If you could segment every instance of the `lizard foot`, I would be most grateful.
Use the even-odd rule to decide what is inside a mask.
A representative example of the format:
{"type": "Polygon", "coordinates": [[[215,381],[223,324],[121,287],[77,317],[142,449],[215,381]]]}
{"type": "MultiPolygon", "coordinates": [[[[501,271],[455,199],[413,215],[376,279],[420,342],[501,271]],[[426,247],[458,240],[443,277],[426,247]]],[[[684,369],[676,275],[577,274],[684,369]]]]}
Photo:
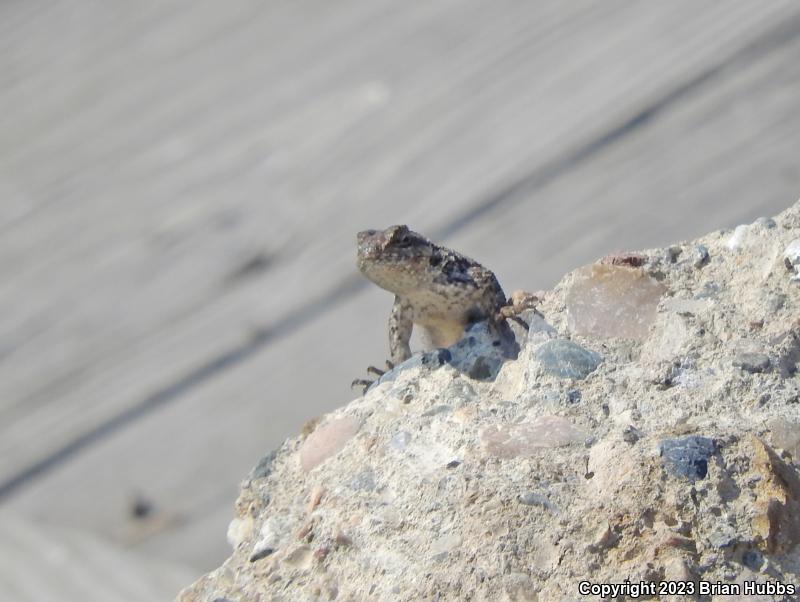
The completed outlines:
{"type": "MultiPolygon", "coordinates": [[[[385,374],[388,371],[394,368],[394,364],[390,361],[386,360],[386,367],[385,371],[374,366],[368,366],[366,370],[368,374],[374,374],[379,378],[385,374]]],[[[363,387],[362,394],[366,393],[370,386],[376,382],[376,380],[356,379],[351,384],[351,388],[359,387],[363,387]]]]}
{"type": "Polygon", "coordinates": [[[375,375],[379,377],[384,375],[388,371],[392,370],[394,368],[394,364],[387,359],[385,363],[386,367],[385,371],[374,366],[367,366],[367,372],[375,375]]]}
{"type": "Polygon", "coordinates": [[[536,315],[543,316],[535,306],[540,300],[536,295],[523,291],[515,291],[508,300],[506,305],[500,308],[498,312],[498,318],[503,319],[509,319],[515,321],[528,331],[530,325],[518,315],[528,310],[533,310],[536,315]]]}
{"type": "Polygon", "coordinates": [[[376,382],[374,380],[358,379],[354,379],[349,387],[354,388],[359,387],[363,387],[362,395],[366,393],[370,386],[376,382]]]}

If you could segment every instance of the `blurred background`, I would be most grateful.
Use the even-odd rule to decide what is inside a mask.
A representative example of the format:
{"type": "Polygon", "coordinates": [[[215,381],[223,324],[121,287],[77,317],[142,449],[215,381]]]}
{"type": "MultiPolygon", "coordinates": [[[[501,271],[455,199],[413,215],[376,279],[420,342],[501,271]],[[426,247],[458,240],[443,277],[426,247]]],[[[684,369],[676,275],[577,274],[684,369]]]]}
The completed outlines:
{"type": "Polygon", "coordinates": [[[550,288],[566,272],[612,251],[660,246],[777,213],[800,197],[800,5],[790,0],[540,2],[459,0],[407,3],[396,0],[233,0],[92,1],[6,0],[0,4],[0,462],[0,584],[14,600],[164,600],[229,556],[225,535],[239,483],[259,458],[314,417],[354,398],[348,383],[387,355],[386,321],[392,297],[361,279],[354,268],[355,232],[403,222],[493,268],[507,292],[550,288]]]}

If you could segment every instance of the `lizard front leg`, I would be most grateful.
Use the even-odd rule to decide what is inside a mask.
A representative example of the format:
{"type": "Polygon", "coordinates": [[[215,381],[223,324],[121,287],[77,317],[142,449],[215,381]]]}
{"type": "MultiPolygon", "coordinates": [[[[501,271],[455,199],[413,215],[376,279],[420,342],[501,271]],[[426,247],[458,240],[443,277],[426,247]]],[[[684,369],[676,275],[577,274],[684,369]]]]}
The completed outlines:
{"type": "Polygon", "coordinates": [[[395,295],[395,299],[388,322],[388,326],[389,344],[391,363],[396,365],[411,357],[410,340],[413,328],[412,313],[411,307],[395,295]]]}
{"type": "Polygon", "coordinates": [[[540,299],[535,295],[531,293],[523,291],[515,291],[508,300],[505,305],[500,308],[495,318],[497,320],[504,320],[509,319],[518,323],[528,331],[529,325],[518,316],[526,310],[532,309],[538,316],[543,315],[538,310],[536,306],[540,299]]]}
{"type": "MultiPolygon", "coordinates": [[[[388,323],[389,346],[391,359],[386,361],[386,366],[389,371],[396,365],[411,357],[410,340],[413,328],[412,313],[411,307],[402,301],[396,296],[390,315],[388,323]]],[[[356,379],[351,383],[351,387],[362,386],[364,392],[376,381],[363,379],[356,379]]],[[[385,371],[370,365],[366,371],[379,377],[383,375],[385,371]]]]}

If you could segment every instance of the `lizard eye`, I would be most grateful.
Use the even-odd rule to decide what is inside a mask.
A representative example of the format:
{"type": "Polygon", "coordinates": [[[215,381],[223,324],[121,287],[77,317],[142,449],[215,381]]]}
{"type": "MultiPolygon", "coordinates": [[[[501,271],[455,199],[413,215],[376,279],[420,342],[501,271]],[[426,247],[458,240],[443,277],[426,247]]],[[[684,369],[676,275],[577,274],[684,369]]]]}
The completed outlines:
{"type": "Polygon", "coordinates": [[[404,235],[398,239],[395,244],[400,247],[407,247],[411,245],[411,239],[408,235],[404,235]]]}

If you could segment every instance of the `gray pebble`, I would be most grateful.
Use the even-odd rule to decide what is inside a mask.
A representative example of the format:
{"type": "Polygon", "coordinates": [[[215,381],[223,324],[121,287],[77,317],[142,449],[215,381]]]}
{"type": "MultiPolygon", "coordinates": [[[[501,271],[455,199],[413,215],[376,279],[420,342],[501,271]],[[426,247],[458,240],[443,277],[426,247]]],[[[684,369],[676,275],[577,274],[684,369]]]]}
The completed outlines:
{"type": "Polygon", "coordinates": [[[711,281],[704,283],[702,289],[695,294],[694,299],[707,299],[716,297],[722,291],[722,287],[716,282],[711,281]]]}
{"type": "Polygon", "coordinates": [[[532,491],[527,491],[519,496],[519,500],[522,504],[530,506],[538,506],[553,511],[554,508],[550,501],[543,495],[532,491]]]}
{"type": "Polygon", "coordinates": [[[373,469],[366,469],[351,479],[349,483],[350,488],[355,490],[372,491],[375,489],[376,485],[373,469]]]}
{"type": "Polygon", "coordinates": [[[766,229],[772,229],[776,227],[776,223],[773,218],[763,217],[758,217],[754,222],[754,224],[762,227],[766,229]]]}
{"type": "Polygon", "coordinates": [[[668,247],[665,253],[665,258],[668,263],[675,263],[682,252],[682,247],[675,245],[668,247]]]}
{"type": "Polygon", "coordinates": [[[271,474],[273,462],[277,456],[277,450],[273,450],[260,459],[257,465],[251,470],[249,478],[252,479],[256,479],[265,478],[271,474]]]}
{"type": "Polygon", "coordinates": [[[636,443],[638,440],[642,438],[643,434],[641,431],[632,425],[628,425],[624,430],[622,436],[623,440],[627,443],[632,444],[636,443]]]}
{"type": "Polygon", "coordinates": [[[538,344],[557,337],[557,331],[540,315],[533,312],[527,322],[529,326],[527,333],[527,342],[530,344],[538,344]]]}
{"type": "Polygon", "coordinates": [[[708,537],[709,543],[715,548],[725,548],[735,544],[737,540],[737,533],[734,527],[724,522],[718,522],[714,527],[708,537]]]}
{"type": "Polygon", "coordinates": [[[766,308],[769,313],[774,313],[781,309],[785,306],[787,299],[787,295],[778,293],[780,294],[775,294],[769,295],[765,301],[766,308]]]}
{"type": "Polygon", "coordinates": [[[800,279],[800,239],[794,239],[789,244],[784,251],[784,262],[787,270],[794,272],[794,274],[791,279],[796,281],[800,279]]]}
{"type": "Polygon", "coordinates": [[[476,400],[477,395],[473,387],[464,379],[456,379],[446,389],[444,396],[446,398],[451,398],[456,401],[470,402],[476,400]]]}
{"type": "Polygon", "coordinates": [[[400,431],[394,435],[390,441],[391,447],[400,451],[404,450],[407,446],[411,439],[411,434],[406,431],[400,431]]]}
{"type": "Polygon", "coordinates": [[[458,370],[477,380],[490,380],[496,376],[504,362],[509,359],[516,359],[519,351],[519,347],[515,340],[497,340],[486,321],[482,321],[467,327],[463,338],[447,350],[449,354],[448,363],[458,370]]]}
{"type": "Polygon", "coordinates": [[[709,253],[707,248],[703,245],[696,245],[693,250],[693,266],[696,268],[700,268],[709,262],[709,253]]]}
{"type": "Polygon", "coordinates": [[[770,366],[770,360],[768,356],[762,353],[742,352],[737,354],[733,361],[733,365],[749,373],[759,373],[767,371],[770,366]]]}
{"type": "Polygon", "coordinates": [[[545,343],[536,350],[535,356],[545,370],[554,375],[564,378],[583,379],[596,369],[602,361],[602,356],[586,349],[570,340],[556,339],[545,343]]]}

